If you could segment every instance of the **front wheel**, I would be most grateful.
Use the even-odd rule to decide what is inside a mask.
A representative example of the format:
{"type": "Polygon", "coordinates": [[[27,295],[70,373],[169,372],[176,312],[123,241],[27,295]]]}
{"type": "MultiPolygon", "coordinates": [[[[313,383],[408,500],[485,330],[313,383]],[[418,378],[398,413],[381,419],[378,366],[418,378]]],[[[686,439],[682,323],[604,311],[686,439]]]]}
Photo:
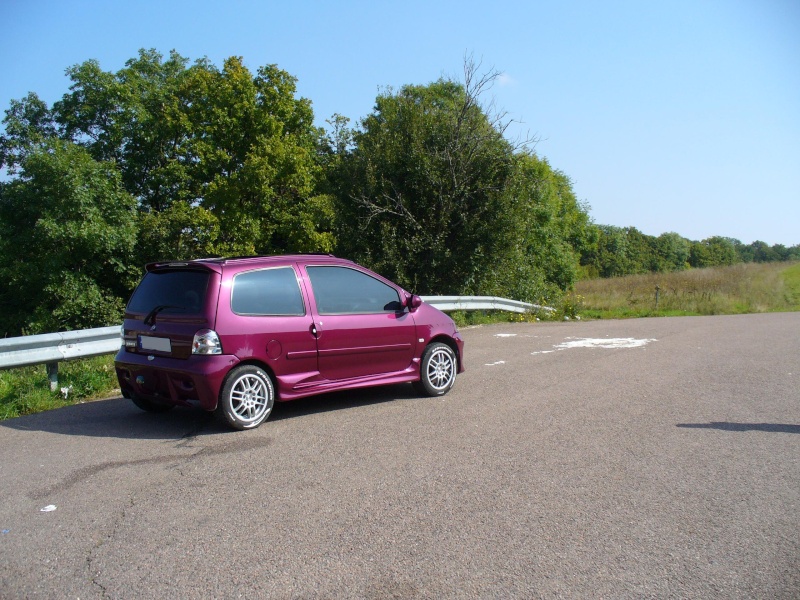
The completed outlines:
{"type": "Polygon", "coordinates": [[[437,342],[430,345],[426,348],[422,356],[420,372],[420,380],[414,383],[414,387],[419,393],[429,396],[440,396],[445,394],[454,386],[458,365],[455,353],[447,344],[437,342]]]}
{"type": "Polygon", "coordinates": [[[272,381],[269,375],[262,369],[254,365],[242,365],[232,370],[228,376],[221,391],[217,411],[229,425],[236,429],[242,430],[255,428],[268,418],[273,408],[275,395],[272,381]]]}

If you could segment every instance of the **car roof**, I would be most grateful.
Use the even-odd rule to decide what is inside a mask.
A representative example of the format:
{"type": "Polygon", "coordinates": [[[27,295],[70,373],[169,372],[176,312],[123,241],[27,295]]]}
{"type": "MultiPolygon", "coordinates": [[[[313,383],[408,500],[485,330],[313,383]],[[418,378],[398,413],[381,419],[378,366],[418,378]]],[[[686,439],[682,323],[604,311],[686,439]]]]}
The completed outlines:
{"type": "Polygon", "coordinates": [[[202,267],[218,272],[222,271],[226,267],[248,266],[253,267],[283,264],[289,264],[297,262],[308,263],[308,262],[345,264],[356,265],[351,260],[336,257],[331,254],[322,254],[310,253],[308,254],[263,255],[203,258],[184,261],[160,261],[147,264],[145,269],[149,272],[158,269],[168,269],[202,267]]]}

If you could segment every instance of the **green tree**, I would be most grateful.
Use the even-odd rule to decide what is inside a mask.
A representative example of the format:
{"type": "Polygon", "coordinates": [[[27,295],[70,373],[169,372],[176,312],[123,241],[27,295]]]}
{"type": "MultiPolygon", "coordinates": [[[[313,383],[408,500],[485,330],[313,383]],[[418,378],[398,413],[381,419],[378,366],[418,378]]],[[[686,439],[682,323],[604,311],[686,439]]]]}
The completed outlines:
{"type": "Polygon", "coordinates": [[[198,178],[202,185],[201,205],[211,211],[220,221],[219,250],[223,253],[236,253],[298,251],[329,251],[333,248],[332,226],[333,210],[330,199],[316,191],[322,174],[317,161],[317,144],[319,132],[313,125],[313,114],[309,100],[295,98],[296,79],[273,65],[260,68],[254,78],[238,58],[229,58],[221,71],[206,66],[193,69],[189,83],[193,100],[188,116],[195,125],[195,134],[191,141],[192,154],[198,157],[198,178]]]}
{"type": "Polygon", "coordinates": [[[489,271],[497,284],[488,291],[494,294],[506,293],[515,298],[546,300],[555,297],[559,291],[568,289],[576,279],[580,254],[596,242],[595,228],[590,223],[586,207],[578,202],[572,190],[571,182],[565,174],[551,168],[547,161],[529,152],[519,152],[515,157],[513,176],[504,198],[505,244],[503,266],[489,271]]]}
{"type": "MultiPolygon", "coordinates": [[[[25,310],[4,316],[4,330],[39,329],[46,323],[61,329],[69,323],[100,324],[119,308],[134,282],[120,274],[139,271],[141,262],[215,254],[274,253],[290,251],[330,251],[334,246],[332,198],[320,190],[323,169],[319,149],[320,130],[314,127],[310,101],[296,97],[296,78],[270,64],[251,74],[239,58],[229,58],[220,70],[204,58],[191,64],[174,51],[166,59],[154,50],[142,50],[118,72],[106,72],[92,59],[68,69],[71,90],[50,108],[34,94],[10,104],[0,139],[0,165],[12,179],[2,186],[5,200],[2,246],[8,261],[4,271],[21,277],[22,269],[13,259],[14,240],[45,234],[41,246],[23,244],[25,260],[33,264],[52,264],[47,243],[57,239],[65,247],[86,248],[90,241],[81,235],[100,222],[89,212],[86,227],[59,228],[53,225],[43,232],[48,215],[70,214],[76,202],[88,208],[94,205],[113,222],[109,203],[118,201],[127,212],[132,204],[139,217],[121,220],[119,240],[139,230],[135,253],[116,246],[106,249],[115,269],[92,271],[93,252],[77,253],[62,265],[71,278],[54,284],[52,274],[29,289],[43,289],[42,310],[33,317],[25,310]],[[19,206],[27,196],[29,207],[38,207],[42,212],[16,219],[10,206],[19,206]],[[58,190],[53,173],[60,173],[71,183],[58,190]],[[75,309],[77,298],[90,298],[84,310],[75,309]],[[33,190],[45,185],[47,193],[37,196],[33,190]],[[115,282],[106,281],[111,272],[115,282]],[[71,296],[60,295],[69,288],[71,296]]],[[[115,236],[93,232],[108,242],[115,236]]]]}
{"type": "Polygon", "coordinates": [[[657,271],[662,272],[679,271],[687,268],[690,255],[691,242],[674,232],[666,232],[657,237],[654,242],[657,259],[657,271]]]}
{"type": "Polygon", "coordinates": [[[765,262],[775,262],[781,259],[780,254],[775,249],[764,242],[756,239],[750,246],[753,252],[753,261],[758,263],[765,262]]]}
{"type": "Polygon", "coordinates": [[[657,272],[660,266],[660,262],[656,244],[656,238],[643,233],[634,227],[626,227],[625,232],[628,241],[627,247],[629,266],[629,272],[626,274],[641,274],[651,272],[657,272]]]}
{"type": "Polygon", "coordinates": [[[752,262],[769,262],[793,260],[800,258],[800,246],[796,245],[788,248],[781,244],[776,244],[771,247],[763,241],[757,240],[749,244],[744,244],[739,239],[723,238],[728,240],[733,244],[739,261],[747,263],[752,262]]]}
{"type": "MultiPolygon", "coordinates": [[[[187,59],[173,51],[167,60],[155,50],[141,50],[138,57],[127,61],[125,67],[116,73],[103,71],[97,61],[91,60],[69,68],[67,74],[72,82],[69,93],[53,105],[53,112],[64,133],[64,137],[85,147],[97,161],[113,161],[121,173],[124,187],[139,200],[143,208],[156,211],[168,208],[175,201],[191,201],[196,199],[197,191],[191,172],[194,161],[187,145],[194,130],[185,115],[191,100],[187,93],[187,59]]],[[[198,62],[199,68],[204,68],[205,62],[198,62]]]]}
{"type": "Polygon", "coordinates": [[[0,303],[5,308],[0,314],[0,333],[7,335],[76,329],[118,323],[126,296],[137,275],[130,265],[136,238],[135,200],[121,188],[119,173],[107,163],[97,162],[82,148],[68,142],[52,139],[28,153],[19,162],[19,177],[0,184],[0,276],[4,283],[0,290],[0,303]]]}
{"type": "Polygon", "coordinates": [[[504,138],[505,124],[479,101],[498,74],[477,75],[474,64],[466,62],[464,84],[443,78],[426,86],[405,86],[398,91],[388,90],[377,97],[373,112],[354,130],[347,129],[347,121],[337,116],[331,123],[334,131],[324,142],[330,187],[337,200],[339,252],[365,263],[419,293],[440,294],[456,293],[503,294],[522,299],[538,299],[558,288],[565,289],[574,281],[577,263],[576,247],[588,243],[593,233],[585,208],[576,201],[568,178],[525,149],[525,144],[514,145],[504,138]]]}
{"type": "Polygon", "coordinates": [[[591,262],[601,277],[616,277],[625,275],[632,272],[631,262],[629,258],[629,247],[627,231],[619,227],[602,225],[598,227],[597,247],[591,262]]]}
{"type": "Polygon", "coordinates": [[[452,81],[440,80],[427,86],[405,86],[397,93],[389,91],[377,97],[374,112],[364,119],[354,135],[354,148],[344,159],[336,179],[341,187],[337,190],[340,231],[340,251],[366,263],[406,286],[427,293],[476,292],[481,289],[482,279],[502,252],[503,195],[513,171],[513,149],[477,103],[477,93],[486,82],[476,82],[475,87],[465,87],[452,81]]]}
{"type": "Polygon", "coordinates": [[[733,244],[740,261],[746,263],[753,262],[753,249],[750,245],[746,245],[738,239],[729,238],[733,244]]]}
{"type": "MultiPolygon", "coordinates": [[[[332,209],[330,198],[316,192],[321,173],[317,160],[318,131],[314,126],[310,101],[296,97],[296,79],[273,65],[261,67],[254,76],[236,56],[226,60],[221,70],[204,58],[188,67],[188,60],[173,51],[167,60],[155,50],[142,51],[117,73],[103,71],[96,61],[87,61],[68,70],[72,83],[69,93],[52,109],[67,139],[86,147],[97,161],[113,161],[121,173],[124,187],[139,200],[141,208],[153,219],[179,201],[187,206],[178,210],[182,220],[196,216],[200,220],[191,227],[205,229],[207,214],[194,209],[202,207],[216,218],[219,226],[212,245],[215,253],[232,254],[320,250],[329,251],[333,244],[331,229],[332,209]]],[[[181,241],[175,238],[166,247],[176,247],[181,241]]]]}
{"type": "Polygon", "coordinates": [[[787,248],[786,256],[785,260],[789,261],[800,260],[800,244],[798,244],[787,248]]]}
{"type": "Polygon", "coordinates": [[[731,265],[741,261],[735,245],[739,241],[729,238],[718,236],[714,236],[698,242],[693,242],[691,245],[689,263],[692,267],[699,268],[728,265],[731,265]]]}
{"type": "Polygon", "coordinates": [[[12,100],[3,120],[5,131],[0,137],[0,168],[6,168],[10,175],[16,174],[19,165],[23,158],[47,141],[57,135],[57,126],[53,118],[52,113],[45,102],[40,99],[36,94],[31,92],[23,100],[12,100]]]}
{"type": "Polygon", "coordinates": [[[139,234],[135,263],[139,265],[161,260],[187,260],[214,255],[219,234],[219,221],[210,211],[198,206],[192,206],[185,202],[175,202],[163,211],[143,211],[138,214],[139,234]]]}

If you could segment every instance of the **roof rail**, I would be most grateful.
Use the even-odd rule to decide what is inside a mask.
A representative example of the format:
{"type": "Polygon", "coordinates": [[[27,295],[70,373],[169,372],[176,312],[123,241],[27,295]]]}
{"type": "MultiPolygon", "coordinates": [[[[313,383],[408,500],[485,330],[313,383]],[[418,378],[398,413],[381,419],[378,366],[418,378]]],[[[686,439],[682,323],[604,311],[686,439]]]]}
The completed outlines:
{"type": "Polygon", "coordinates": [[[324,256],[335,257],[332,253],[316,252],[311,252],[307,253],[291,253],[267,255],[249,255],[226,257],[222,257],[216,260],[223,262],[239,260],[272,258],[279,259],[288,257],[303,256],[324,256]]]}

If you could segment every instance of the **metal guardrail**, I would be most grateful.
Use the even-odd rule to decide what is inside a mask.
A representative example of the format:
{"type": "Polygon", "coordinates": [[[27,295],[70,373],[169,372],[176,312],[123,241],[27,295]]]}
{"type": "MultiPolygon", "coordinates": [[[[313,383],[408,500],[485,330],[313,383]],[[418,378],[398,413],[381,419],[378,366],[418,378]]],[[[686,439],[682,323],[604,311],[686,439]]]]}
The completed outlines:
{"type": "MultiPolygon", "coordinates": [[[[81,358],[114,353],[120,348],[120,325],[100,328],[0,339],[0,370],[32,365],[45,364],[52,391],[58,390],[58,362],[81,358]]],[[[504,310],[520,313],[540,311],[552,311],[552,308],[492,296],[422,296],[423,300],[443,311],[456,310],[504,310]]]]}
{"type": "Polygon", "coordinates": [[[58,386],[58,362],[113,353],[119,349],[121,341],[120,334],[120,325],[100,328],[0,339],[0,369],[4,369],[42,364],[46,365],[51,390],[55,391],[58,386]]]}
{"type": "Polygon", "coordinates": [[[434,306],[440,310],[446,311],[453,310],[502,310],[520,313],[543,311],[548,312],[553,312],[553,308],[492,296],[422,296],[423,301],[434,306]]]}

